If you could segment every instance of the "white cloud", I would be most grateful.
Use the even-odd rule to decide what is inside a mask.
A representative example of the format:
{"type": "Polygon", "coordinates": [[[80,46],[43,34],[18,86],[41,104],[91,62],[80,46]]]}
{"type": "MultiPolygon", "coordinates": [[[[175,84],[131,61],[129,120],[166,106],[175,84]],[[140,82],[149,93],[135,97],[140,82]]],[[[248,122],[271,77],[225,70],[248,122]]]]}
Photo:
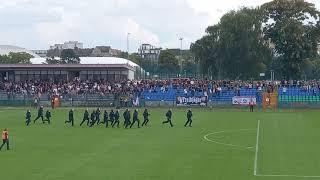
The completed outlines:
{"type": "MultiPolygon", "coordinates": [[[[31,49],[37,48],[44,49],[55,43],[60,43],[70,40],[76,40],[84,42],[85,46],[90,47],[97,45],[109,45],[126,51],[126,35],[130,31],[130,51],[136,51],[140,43],[149,43],[166,48],[176,48],[181,46],[177,35],[184,37],[183,48],[188,48],[190,43],[201,37],[204,33],[206,27],[218,22],[221,16],[228,11],[233,9],[237,9],[243,6],[257,6],[271,0],[178,0],[164,0],[160,1],[140,0],[65,0],[61,1],[53,0],[0,0],[0,33],[1,35],[0,44],[9,44],[22,46],[31,49]]],[[[320,8],[320,0],[308,0],[314,3],[320,8]]]]}

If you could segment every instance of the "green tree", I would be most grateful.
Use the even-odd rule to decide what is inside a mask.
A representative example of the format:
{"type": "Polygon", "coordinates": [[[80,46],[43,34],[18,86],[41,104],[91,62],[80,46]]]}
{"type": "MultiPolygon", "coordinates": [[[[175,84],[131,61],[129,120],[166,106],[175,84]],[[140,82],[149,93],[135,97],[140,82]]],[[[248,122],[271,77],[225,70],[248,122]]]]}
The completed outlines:
{"type": "Polygon", "coordinates": [[[74,51],[75,50],[69,49],[64,49],[66,50],[62,50],[61,55],[61,60],[66,64],[78,64],[80,63],[80,59],[79,56],[76,55],[74,51]]]}
{"type": "Polygon", "coordinates": [[[281,70],[286,77],[296,79],[301,77],[303,70],[304,61],[315,57],[317,53],[317,42],[319,42],[320,34],[320,13],[315,7],[315,5],[302,0],[274,0],[261,6],[261,11],[263,15],[264,27],[263,32],[265,36],[265,40],[270,40],[275,47],[275,51],[280,58],[279,59],[282,66],[281,70]]]}
{"type": "Polygon", "coordinates": [[[34,57],[33,56],[27,53],[23,52],[13,53],[15,52],[11,52],[7,55],[0,55],[0,63],[3,64],[19,64],[17,63],[27,64],[31,63],[30,59],[34,57]]]}
{"type": "Polygon", "coordinates": [[[177,58],[172,51],[168,50],[162,50],[159,56],[159,71],[162,72],[166,73],[173,72],[177,72],[179,69],[179,63],[177,58]]]}
{"type": "Polygon", "coordinates": [[[191,51],[195,54],[196,61],[200,62],[202,71],[204,73],[217,78],[243,78],[241,79],[258,77],[259,72],[264,72],[271,60],[272,54],[267,42],[263,40],[262,31],[262,20],[260,12],[258,9],[244,8],[238,11],[232,11],[224,15],[218,25],[209,26],[206,31],[206,35],[191,45],[191,51]]]}
{"type": "Polygon", "coordinates": [[[129,60],[139,65],[141,65],[141,58],[139,54],[137,53],[133,53],[129,55],[129,60]]]}
{"type": "Polygon", "coordinates": [[[80,59],[78,55],[77,56],[73,49],[65,49],[61,51],[61,54],[60,59],[56,59],[52,57],[53,58],[47,58],[46,61],[48,64],[78,64],[80,63],[80,59]]]}

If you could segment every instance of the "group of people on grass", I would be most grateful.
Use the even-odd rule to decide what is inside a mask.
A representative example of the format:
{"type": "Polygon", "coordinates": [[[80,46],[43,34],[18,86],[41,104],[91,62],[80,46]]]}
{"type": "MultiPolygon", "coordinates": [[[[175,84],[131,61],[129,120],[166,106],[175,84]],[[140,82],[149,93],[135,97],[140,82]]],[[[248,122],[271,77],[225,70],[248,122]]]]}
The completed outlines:
{"type": "MultiPolygon", "coordinates": [[[[89,127],[94,127],[92,126],[97,125],[104,124],[106,128],[110,126],[113,127],[120,127],[120,113],[118,109],[114,111],[113,109],[108,113],[107,109],[103,113],[103,118],[101,118],[101,113],[100,108],[96,108],[98,109],[92,111],[90,115],[88,108],[84,111],[82,120],[80,126],[85,124],[89,127]]],[[[137,123],[138,128],[140,128],[139,110],[135,108],[131,119],[131,113],[129,109],[126,109],[123,113],[123,126],[126,128],[130,127],[131,128],[137,123]]],[[[47,110],[44,118],[44,107],[40,106],[38,110],[37,117],[33,120],[34,124],[38,119],[41,119],[44,125],[47,121],[49,125],[51,121],[51,111],[47,110]]],[[[71,126],[74,126],[74,120],[75,122],[74,113],[74,109],[70,109],[68,115],[68,120],[65,121],[65,124],[71,124],[71,126]]],[[[143,121],[141,126],[148,126],[150,113],[149,113],[147,107],[143,113],[143,121]]],[[[170,108],[165,115],[167,120],[162,122],[164,124],[169,123],[171,127],[173,127],[172,118],[172,111],[170,108]]],[[[193,114],[191,109],[189,109],[186,114],[187,120],[185,126],[189,125],[191,128],[192,124],[192,118],[193,114]]],[[[29,126],[31,122],[31,112],[29,109],[26,113],[26,125],[29,126]]]]}

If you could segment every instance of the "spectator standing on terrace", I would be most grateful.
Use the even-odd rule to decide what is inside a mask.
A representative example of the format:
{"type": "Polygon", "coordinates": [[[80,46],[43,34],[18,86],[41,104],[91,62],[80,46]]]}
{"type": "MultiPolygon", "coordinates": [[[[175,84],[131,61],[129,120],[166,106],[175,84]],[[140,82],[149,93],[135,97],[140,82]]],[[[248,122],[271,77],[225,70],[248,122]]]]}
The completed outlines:
{"type": "Polygon", "coordinates": [[[51,101],[51,106],[53,110],[55,105],[55,100],[54,96],[52,96],[51,101]]]}
{"type": "Polygon", "coordinates": [[[250,111],[250,112],[254,112],[254,103],[253,98],[251,98],[249,103],[250,111]]]}

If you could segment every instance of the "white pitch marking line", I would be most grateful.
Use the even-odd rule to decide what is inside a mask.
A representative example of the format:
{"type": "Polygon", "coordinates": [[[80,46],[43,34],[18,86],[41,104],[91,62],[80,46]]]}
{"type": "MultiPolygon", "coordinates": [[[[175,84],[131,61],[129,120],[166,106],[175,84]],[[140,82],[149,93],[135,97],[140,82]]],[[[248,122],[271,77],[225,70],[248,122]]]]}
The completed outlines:
{"type": "Polygon", "coordinates": [[[207,141],[212,142],[217,144],[226,146],[239,148],[244,149],[251,149],[254,147],[250,147],[237,145],[225,143],[220,142],[214,139],[210,139],[207,137],[214,134],[218,134],[227,132],[231,132],[246,131],[252,131],[257,129],[240,129],[238,130],[229,130],[216,132],[210,133],[205,135],[204,138],[207,141]]]}
{"type": "Polygon", "coordinates": [[[255,157],[254,162],[254,176],[257,176],[257,172],[258,160],[259,144],[259,138],[260,124],[260,120],[258,120],[257,130],[256,141],[255,157]]]}
{"type": "Polygon", "coordinates": [[[267,177],[289,177],[304,178],[320,178],[320,176],[308,176],[294,175],[263,175],[259,174],[254,176],[267,177]]]}

